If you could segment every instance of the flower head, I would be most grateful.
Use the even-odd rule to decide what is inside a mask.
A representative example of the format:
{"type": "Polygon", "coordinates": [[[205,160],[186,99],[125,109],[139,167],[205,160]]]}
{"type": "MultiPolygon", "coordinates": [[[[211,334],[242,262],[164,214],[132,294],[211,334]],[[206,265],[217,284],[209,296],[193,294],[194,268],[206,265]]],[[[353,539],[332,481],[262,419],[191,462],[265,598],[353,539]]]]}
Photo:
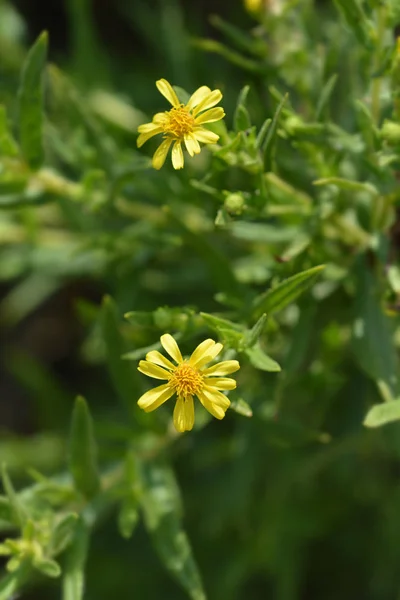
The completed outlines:
{"type": "Polygon", "coordinates": [[[212,366],[206,367],[221,352],[223,345],[215,342],[211,339],[206,339],[193,352],[189,359],[184,360],[175,339],[168,333],[160,337],[161,344],[176,364],[172,362],[157,351],[151,351],[146,356],[146,360],[140,361],[138,370],[148,376],[168,382],[144,393],[138,401],[138,405],[147,412],[152,412],[176,393],[177,399],[173,415],[173,419],[176,430],[180,432],[189,431],[194,427],[194,396],[197,396],[203,406],[217,419],[222,419],[230,404],[228,399],[221,391],[236,389],[236,381],[225,376],[238,370],[240,366],[237,360],[223,361],[212,366]]]}
{"type": "Polygon", "coordinates": [[[162,134],[164,138],[153,157],[152,164],[155,169],[160,169],[163,165],[172,143],[172,164],[175,169],[181,169],[184,165],[184,159],[182,147],[183,142],[190,156],[200,153],[201,149],[199,143],[217,143],[219,136],[203,127],[203,124],[217,121],[226,116],[222,107],[212,108],[222,99],[222,94],[219,89],[211,91],[207,86],[200,87],[193,93],[186,105],[180,103],[176,93],[168,81],[161,79],[156,82],[157,89],[171,104],[173,108],[168,111],[155,114],[151,123],[142,124],[137,128],[140,134],[137,140],[137,146],[141,147],[146,141],[155,135],[162,134]]]}

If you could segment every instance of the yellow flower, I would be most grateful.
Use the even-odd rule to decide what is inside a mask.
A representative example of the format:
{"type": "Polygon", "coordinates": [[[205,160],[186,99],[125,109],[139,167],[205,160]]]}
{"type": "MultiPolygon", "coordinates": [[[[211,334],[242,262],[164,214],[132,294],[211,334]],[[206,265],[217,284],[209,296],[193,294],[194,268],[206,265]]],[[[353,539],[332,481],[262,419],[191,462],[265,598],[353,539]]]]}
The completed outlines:
{"type": "Polygon", "coordinates": [[[256,12],[260,10],[262,5],[262,0],[244,0],[244,2],[246,9],[250,12],[256,12]]]}
{"type": "Polygon", "coordinates": [[[223,419],[230,404],[228,399],[220,390],[231,390],[236,388],[236,381],[225,376],[238,370],[240,366],[237,360],[223,361],[212,366],[206,367],[221,352],[223,345],[215,342],[211,339],[206,339],[196,348],[188,360],[184,360],[175,339],[168,333],[160,337],[161,345],[177,364],[176,365],[157,351],[152,351],[147,354],[145,360],[140,361],[138,370],[149,377],[168,381],[166,383],[146,392],[138,401],[138,405],[147,412],[152,412],[176,393],[177,399],[173,415],[174,426],[178,432],[190,431],[194,424],[194,406],[193,397],[197,396],[204,407],[217,419],[223,419]]]}
{"type": "Polygon", "coordinates": [[[170,147],[173,142],[172,155],[172,164],[175,169],[181,169],[184,165],[184,159],[182,147],[183,141],[190,156],[200,153],[201,149],[199,143],[217,143],[219,136],[203,127],[203,124],[217,121],[226,116],[222,107],[213,108],[222,98],[222,92],[217,89],[212,91],[206,86],[202,86],[193,93],[186,105],[180,103],[176,93],[168,81],[161,79],[156,82],[157,90],[173,105],[171,110],[155,114],[151,123],[142,124],[137,128],[140,134],[137,140],[137,146],[141,147],[148,139],[158,134],[163,134],[164,139],[153,156],[152,164],[155,169],[160,169],[164,163],[170,147]]]}

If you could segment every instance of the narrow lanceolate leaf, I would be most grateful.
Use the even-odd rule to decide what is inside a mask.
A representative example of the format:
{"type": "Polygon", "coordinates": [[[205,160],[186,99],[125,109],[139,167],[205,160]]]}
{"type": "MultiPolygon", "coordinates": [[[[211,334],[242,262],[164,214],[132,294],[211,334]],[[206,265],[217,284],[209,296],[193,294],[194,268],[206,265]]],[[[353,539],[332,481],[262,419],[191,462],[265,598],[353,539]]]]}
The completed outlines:
{"type": "Polygon", "coordinates": [[[264,163],[266,171],[272,170],[273,155],[276,136],[278,126],[282,110],[286,101],[288,97],[287,93],[282,99],[279,104],[273,116],[271,124],[269,125],[264,139],[261,147],[264,157],[264,163]]]}
{"type": "Polygon", "coordinates": [[[57,556],[59,554],[64,551],[71,542],[75,532],[78,519],[78,515],[75,513],[68,513],[67,515],[63,516],[54,528],[50,545],[51,555],[57,556]]]}
{"type": "Polygon", "coordinates": [[[317,105],[315,115],[315,120],[319,121],[328,105],[332,95],[334,89],[336,84],[338,75],[335,72],[328,80],[325,84],[321,92],[317,105]]]}
{"type": "Polygon", "coordinates": [[[391,422],[398,421],[400,420],[400,399],[395,400],[376,405],[373,406],[368,412],[364,420],[363,424],[367,427],[373,428],[381,426],[391,422]]]}
{"type": "Polygon", "coordinates": [[[283,309],[299,297],[299,296],[313,285],[321,272],[325,267],[325,265],[320,265],[301,272],[283,281],[275,287],[269,290],[265,293],[255,299],[253,303],[253,318],[259,318],[263,313],[272,314],[283,309]]]}
{"type": "Polygon", "coordinates": [[[240,92],[234,116],[234,128],[236,132],[244,131],[251,127],[251,122],[249,114],[247,109],[245,105],[250,86],[246,85],[240,92]]]}
{"type": "Polygon", "coordinates": [[[48,40],[47,32],[43,32],[39,37],[27,55],[22,71],[18,96],[19,120],[19,136],[22,153],[25,159],[32,169],[38,169],[42,164],[44,159],[43,138],[43,74],[47,56],[48,40]]]}
{"type": "Polygon", "coordinates": [[[63,575],[62,600],[83,600],[84,596],[85,578],[84,572],[89,544],[89,531],[84,522],[81,520],[78,522],[72,543],[67,553],[63,575]]]}
{"type": "Polygon", "coordinates": [[[165,567],[172,573],[187,592],[191,600],[205,600],[206,596],[203,588],[199,571],[193,556],[189,541],[182,525],[179,493],[174,475],[169,465],[152,462],[148,462],[142,465],[142,507],[146,527],[150,534],[155,547],[165,567]]]}
{"type": "Polygon", "coordinates": [[[11,133],[8,125],[7,118],[6,110],[4,106],[0,105],[0,156],[10,156],[12,157],[18,155],[18,148],[16,143],[11,133]]]}
{"type": "Polygon", "coordinates": [[[335,0],[336,5],[356,37],[365,47],[370,48],[371,46],[371,39],[368,22],[359,0],[335,0]]]}
{"type": "Polygon", "coordinates": [[[367,182],[363,182],[351,180],[346,179],[337,177],[330,177],[319,179],[314,181],[313,184],[319,186],[330,185],[334,185],[341,189],[350,191],[355,192],[365,192],[375,196],[377,196],[379,193],[375,186],[367,182]]]}
{"type": "Polygon", "coordinates": [[[132,413],[136,406],[135,400],[139,395],[139,387],[137,371],[132,366],[121,358],[127,349],[119,329],[119,325],[116,306],[112,298],[106,296],[103,300],[101,314],[101,321],[103,337],[106,345],[108,370],[114,386],[128,411],[132,413]]]}
{"type": "Polygon", "coordinates": [[[392,335],[389,318],[383,312],[375,280],[367,266],[364,262],[359,265],[357,285],[357,295],[355,303],[355,316],[353,326],[353,341],[352,346],[357,361],[366,374],[375,381],[382,395],[384,400],[392,400],[399,395],[397,357],[392,335]]]}
{"type": "Polygon", "coordinates": [[[20,501],[14,489],[13,485],[7,471],[6,467],[3,463],[2,468],[2,481],[4,490],[8,498],[10,505],[13,522],[21,528],[23,527],[26,521],[27,517],[25,510],[20,501]]]}
{"type": "Polygon", "coordinates": [[[69,467],[73,477],[76,488],[85,496],[89,498],[93,497],[100,489],[100,480],[97,465],[97,450],[93,430],[93,423],[85,398],[77,397],[73,411],[70,436],[69,457],[69,467]]]}
{"type": "Polygon", "coordinates": [[[29,573],[29,565],[25,562],[20,565],[18,569],[13,572],[6,575],[0,580],[0,600],[9,600],[13,599],[15,594],[21,590],[26,580],[29,573]]]}
{"type": "Polygon", "coordinates": [[[262,349],[258,343],[254,346],[246,349],[245,352],[250,362],[255,368],[268,372],[279,372],[281,369],[280,365],[274,360],[267,355],[262,349]]]}

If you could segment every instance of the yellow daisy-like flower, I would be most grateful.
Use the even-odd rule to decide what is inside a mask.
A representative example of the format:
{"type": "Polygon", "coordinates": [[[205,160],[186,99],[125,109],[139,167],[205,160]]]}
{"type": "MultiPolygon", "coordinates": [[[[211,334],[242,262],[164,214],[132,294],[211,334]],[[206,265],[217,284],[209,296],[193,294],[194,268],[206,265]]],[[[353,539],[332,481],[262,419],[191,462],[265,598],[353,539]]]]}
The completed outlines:
{"type": "Polygon", "coordinates": [[[226,411],[230,405],[230,401],[221,391],[236,389],[236,381],[225,376],[238,370],[240,366],[237,360],[223,361],[212,366],[206,367],[221,352],[223,345],[211,339],[206,339],[196,348],[188,360],[184,360],[176,341],[170,334],[164,334],[160,339],[162,345],[166,351],[177,364],[174,364],[157,351],[151,351],[146,356],[146,360],[141,360],[137,370],[150,377],[168,382],[146,392],[138,401],[138,405],[148,413],[156,409],[175,394],[177,395],[173,416],[174,425],[178,432],[190,431],[194,424],[194,404],[193,397],[197,396],[204,407],[217,419],[223,419],[226,411]]]}
{"type": "Polygon", "coordinates": [[[158,170],[163,166],[170,147],[172,143],[172,164],[175,169],[181,169],[184,165],[184,157],[182,147],[183,142],[190,156],[200,153],[201,149],[199,142],[206,143],[217,143],[219,136],[203,127],[203,124],[217,121],[226,116],[222,107],[213,108],[222,98],[222,92],[217,89],[212,91],[206,86],[202,86],[193,93],[186,105],[180,103],[176,93],[168,81],[161,79],[156,82],[157,89],[172,104],[172,110],[155,114],[151,123],[142,124],[137,128],[140,134],[137,140],[137,146],[141,147],[148,139],[158,134],[163,134],[164,139],[154,154],[152,161],[153,167],[158,170]]]}

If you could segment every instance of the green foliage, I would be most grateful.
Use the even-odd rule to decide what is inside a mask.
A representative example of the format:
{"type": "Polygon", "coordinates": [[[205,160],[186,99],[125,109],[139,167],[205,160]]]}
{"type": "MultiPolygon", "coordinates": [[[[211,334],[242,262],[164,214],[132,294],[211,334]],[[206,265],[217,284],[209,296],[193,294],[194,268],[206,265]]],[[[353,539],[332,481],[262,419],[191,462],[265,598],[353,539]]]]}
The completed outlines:
{"type": "Polygon", "coordinates": [[[109,6],[110,30],[105,36],[93,2],[70,0],[66,3],[71,43],[69,52],[56,52],[51,28],[39,36],[30,49],[24,45],[24,21],[10,2],[0,1],[0,323],[8,347],[0,366],[2,489],[0,500],[1,553],[0,600],[22,597],[80,600],[86,598],[247,599],[299,600],[303,598],[388,600],[399,596],[400,520],[398,515],[400,290],[399,252],[400,43],[393,38],[400,16],[395,0],[274,1],[219,3],[226,14],[209,16],[218,39],[204,38],[199,6],[171,0],[150,5],[143,0],[109,6]],[[136,402],[154,383],[137,371],[138,362],[153,350],[163,352],[160,336],[173,334],[186,359],[208,337],[224,344],[217,361],[240,361],[225,419],[215,420],[196,399],[194,429],[181,435],[173,427],[174,398],[147,415],[136,402]],[[150,167],[155,140],[137,150],[137,128],[166,107],[153,84],[162,77],[169,79],[182,104],[201,86],[222,89],[225,120],[206,124],[220,138],[175,172],[168,160],[159,172],[150,167]],[[121,22],[137,41],[132,48],[126,31],[111,33],[121,22]]]}

